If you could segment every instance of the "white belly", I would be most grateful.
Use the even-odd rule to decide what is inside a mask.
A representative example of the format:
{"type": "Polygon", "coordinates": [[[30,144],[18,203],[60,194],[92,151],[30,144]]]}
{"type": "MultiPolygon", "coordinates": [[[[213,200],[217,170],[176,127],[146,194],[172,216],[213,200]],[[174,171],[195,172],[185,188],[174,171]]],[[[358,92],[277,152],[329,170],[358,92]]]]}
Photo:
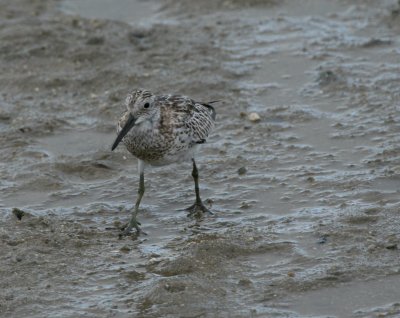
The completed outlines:
{"type": "Polygon", "coordinates": [[[179,163],[191,161],[191,159],[195,157],[194,156],[196,151],[197,145],[191,148],[191,149],[180,152],[173,154],[169,154],[165,155],[162,159],[151,161],[145,161],[146,163],[151,165],[154,166],[161,166],[168,165],[174,163],[179,163]]]}

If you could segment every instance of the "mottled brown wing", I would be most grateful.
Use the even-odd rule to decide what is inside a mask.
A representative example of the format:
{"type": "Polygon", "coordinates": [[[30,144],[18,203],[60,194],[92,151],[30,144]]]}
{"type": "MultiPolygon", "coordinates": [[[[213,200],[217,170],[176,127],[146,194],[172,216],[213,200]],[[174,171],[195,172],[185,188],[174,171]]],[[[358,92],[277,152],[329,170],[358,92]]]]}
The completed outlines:
{"type": "Polygon", "coordinates": [[[214,124],[216,113],[213,107],[209,105],[196,102],[188,97],[177,95],[165,95],[159,97],[159,101],[167,108],[173,110],[171,113],[171,117],[167,115],[164,120],[171,121],[169,124],[174,123],[175,128],[181,128],[186,130],[193,139],[193,143],[204,143],[214,124]]]}
{"type": "Polygon", "coordinates": [[[214,109],[211,105],[196,103],[195,104],[187,124],[192,131],[193,135],[194,142],[199,143],[204,143],[209,134],[213,128],[216,114],[214,109]]]}

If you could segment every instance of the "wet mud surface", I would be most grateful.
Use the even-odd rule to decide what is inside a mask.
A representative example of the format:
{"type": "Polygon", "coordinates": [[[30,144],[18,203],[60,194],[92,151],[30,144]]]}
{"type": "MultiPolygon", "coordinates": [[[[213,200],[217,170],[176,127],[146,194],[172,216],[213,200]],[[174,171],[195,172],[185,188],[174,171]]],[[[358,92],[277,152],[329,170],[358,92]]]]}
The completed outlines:
{"type": "Polygon", "coordinates": [[[399,112],[400,102],[400,4],[395,1],[302,0],[298,1],[124,1],[108,9],[106,0],[96,7],[91,1],[18,1],[0,1],[0,190],[0,317],[398,317],[400,313],[400,220],[399,216],[400,162],[399,112]],[[138,188],[137,162],[122,147],[111,153],[110,148],[115,136],[115,123],[122,112],[125,93],[139,86],[161,93],[180,93],[202,101],[220,100],[216,129],[197,156],[202,196],[215,214],[199,221],[187,217],[183,209],[193,203],[194,195],[190,164],[147,169],[145,173],[146,190],[139,217],[147,237],[118,239],[118,227],[128,219],[138,188]]]}

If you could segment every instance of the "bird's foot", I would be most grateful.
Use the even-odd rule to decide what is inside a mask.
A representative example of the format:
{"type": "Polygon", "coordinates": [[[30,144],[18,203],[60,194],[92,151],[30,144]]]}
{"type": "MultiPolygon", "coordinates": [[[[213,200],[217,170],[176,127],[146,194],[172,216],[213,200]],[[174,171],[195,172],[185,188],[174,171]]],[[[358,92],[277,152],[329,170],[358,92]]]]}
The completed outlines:
{"type": "Polygon", "coordinates": [[[134,218],[132,218],[129,222],[124,225],[121,229],[120,237],[133,235],[138,236],[142,234],[144,235],[148,235],[146,233],[142,231],[140,227],[141,223],[139,222],[134,218]],[[133,229],[137,230],[134,232],[132,232],[133,229]]]}
{"type": "Polygon", "coordinates": [[[184,210],[188,212],[189,212],[187,216],[189,217],[192,216],[197,218],[201,218],[205,213],[212,215],[214,215],[213,214],[209,209],[205,207],[203,203],[200,201],[201,202],[196,202],[192,205],[189,207],[184,210]]]}

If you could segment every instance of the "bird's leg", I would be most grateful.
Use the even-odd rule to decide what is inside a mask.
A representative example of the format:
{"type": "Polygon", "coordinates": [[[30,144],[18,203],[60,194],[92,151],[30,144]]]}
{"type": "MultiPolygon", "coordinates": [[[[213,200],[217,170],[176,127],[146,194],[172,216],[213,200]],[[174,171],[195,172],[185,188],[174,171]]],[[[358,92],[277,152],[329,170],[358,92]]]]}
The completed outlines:
{"type": "Polygon", "coordinates": [[[138,225],[142,225],[137,220],[137,216],[139,209],[140,203],[145,191],[144,178],[144,173],[143,164],[140,160],[139,165],[140,177],[138,193],[138,197],[137,197],[134,209],[132,212],[131,218],[127,225],[122,228],[123,230],[123,235],[129,235],[132,229],[135,228],[138,235],[139,234],[145,234],[138,225]]]}
{"type": "Polygon", "coordinates": [[[200,193],[199,189],[198,178],[199,178],[198,171],[194,158],[192,159],[193,165],[192,176],[194,180],[195,185],[195,189],[196,199],[194,204],[185,210],[189,212],[188,216],[194,216],[198,217],[202,216],[203,213],[207,213],[212,214],[211,211],[204,206],[200,197],[200,193]]]}

